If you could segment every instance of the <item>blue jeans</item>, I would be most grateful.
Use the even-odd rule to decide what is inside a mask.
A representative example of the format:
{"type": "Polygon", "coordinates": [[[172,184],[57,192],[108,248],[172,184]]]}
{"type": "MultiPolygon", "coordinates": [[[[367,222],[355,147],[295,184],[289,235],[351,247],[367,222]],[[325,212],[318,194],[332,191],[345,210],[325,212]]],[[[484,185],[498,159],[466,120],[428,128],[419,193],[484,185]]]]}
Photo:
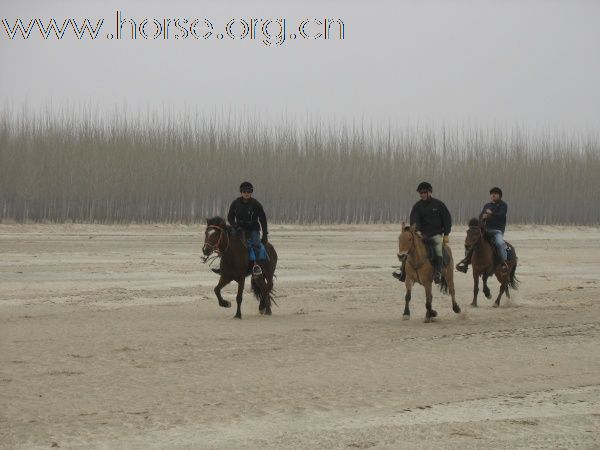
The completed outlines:
{"type": "Polygon", "coordinates": [[[498,230],[486,230],[486,234],[491,237],[492,237],[501,259],[503,263],[507,261],[507,253],[502,231],[498,230]]]}
{"type": "Polygon", "coordinates": [[[249,245],[248,252],[248,256],[250,261],[263,261],[267,259],[266,250],[263,245],[261,241],[260,235],[260,231],[254,230],[246,234],[249,245]],[[255,256],[258,255],[258,258],[255,256]]]}

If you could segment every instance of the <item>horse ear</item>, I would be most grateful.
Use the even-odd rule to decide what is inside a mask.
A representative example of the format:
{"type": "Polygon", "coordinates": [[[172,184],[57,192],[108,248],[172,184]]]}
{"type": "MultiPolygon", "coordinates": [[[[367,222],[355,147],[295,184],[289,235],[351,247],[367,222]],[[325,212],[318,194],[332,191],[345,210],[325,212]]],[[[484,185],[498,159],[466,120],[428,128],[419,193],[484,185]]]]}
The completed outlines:
{"type": "Polygon", "coordinates": [[[416,224],[412,224],[410,227],[411,231],[415,232],[416,230],[416,224]]]}
{"type": "Polygon", "coordinates": [[[402,222],[401,223],[401,230],[404,230],[406,226],[404,221],[402,222]]]}

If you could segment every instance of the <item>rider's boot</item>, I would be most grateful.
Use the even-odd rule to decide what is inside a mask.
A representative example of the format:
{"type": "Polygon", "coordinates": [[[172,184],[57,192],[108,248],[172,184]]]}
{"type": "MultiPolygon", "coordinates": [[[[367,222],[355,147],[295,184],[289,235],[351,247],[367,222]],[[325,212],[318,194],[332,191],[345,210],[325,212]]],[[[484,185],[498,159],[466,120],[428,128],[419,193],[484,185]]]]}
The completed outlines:
{"type": "Polygon", "coordinates": [[[258,263],[256,262],[255,261],[252,270],[252,277],[255,278],[261,276],[263,273],[262,269],[258,263]]]}
{"type": "Polygon", "coordinates": [[[471,259],[472,252],[469,252],[465,257],[464,259],[459,262],[456,266],[456,270],[465,273],[469,272],[468,271],[468,267],[470,263],[471,259]]]}
{"type": "Polygon", "coordinates": [[[402,263],[400,268],[397,270],[393,272],[392,276],[402,282],[406,281],[406,269],[405,271],[406,265],[406,257],[402,258],[401,259],[402,263]]]}
{"type": "Polygon", "coordinates": [[[436,256],[435,261],[434,284],[440,284],[442,280],[442,273],[443,257],[439,256],[436,256]]]}

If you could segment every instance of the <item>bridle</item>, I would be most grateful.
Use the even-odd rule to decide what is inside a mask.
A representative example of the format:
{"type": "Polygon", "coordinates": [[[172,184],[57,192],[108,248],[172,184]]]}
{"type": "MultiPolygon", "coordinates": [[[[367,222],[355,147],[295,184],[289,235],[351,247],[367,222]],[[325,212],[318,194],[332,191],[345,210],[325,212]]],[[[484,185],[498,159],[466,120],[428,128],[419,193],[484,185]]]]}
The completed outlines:
{"type": "Polygon", "coordinates": [[[204,263],[207,262],[212,253],[216,253],[215,259],[216,258],[227,252],[230,244],[230,239],[228,234],[226,231],[224,226],[212,225],[208,225],[206,229],[205,234],[211,229],[219,230],[220,234],[216,244],[211,244],[205,240],[204,246],[208,246],[211,252],[207,255],[202,257],[204,263]],[[223,251],[220,250],[220,248],[225,236],[227,236],[227,243],[223,251]]]}

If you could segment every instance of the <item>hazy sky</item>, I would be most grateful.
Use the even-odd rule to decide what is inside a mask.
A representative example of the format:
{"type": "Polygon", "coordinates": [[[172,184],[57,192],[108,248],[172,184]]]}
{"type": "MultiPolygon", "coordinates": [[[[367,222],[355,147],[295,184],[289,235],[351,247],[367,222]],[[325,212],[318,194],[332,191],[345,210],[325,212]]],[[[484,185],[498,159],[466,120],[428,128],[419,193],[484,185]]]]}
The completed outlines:
{"type": "Polygon", "coordinates": [[[31,18],[50,19],[105,20],[98,40],[77,39],[69,29],[62,40],[41,38],[37,27],[28,39],[8,39],[4,25],[0,26],[0,100],[15,105],[91,105],[103,110],[148,108],[178,111],[236,111],[272,119],[318,117],[327,120],[362,120],[382,124],[433,123],[489,125],[600,131],[600,1],[457,0],[437,1],[214,1],[32,1],[10,2],[3,0],[0,16],[12,26],[19,17],[27,24],[31,18]],[[296,33],[303,18],[340,18],[345,24],[345,39],[287,40],[280,46],[265,46],[260,39],[216,39],[231,18],[286,18],[287,34],[296,33]],[[215,26],[214,34],[208,40],[200,39],[108,39],[107,34],[115,31],[117,9],[140,24],[145,19],[209,19],[215,26]]]}

